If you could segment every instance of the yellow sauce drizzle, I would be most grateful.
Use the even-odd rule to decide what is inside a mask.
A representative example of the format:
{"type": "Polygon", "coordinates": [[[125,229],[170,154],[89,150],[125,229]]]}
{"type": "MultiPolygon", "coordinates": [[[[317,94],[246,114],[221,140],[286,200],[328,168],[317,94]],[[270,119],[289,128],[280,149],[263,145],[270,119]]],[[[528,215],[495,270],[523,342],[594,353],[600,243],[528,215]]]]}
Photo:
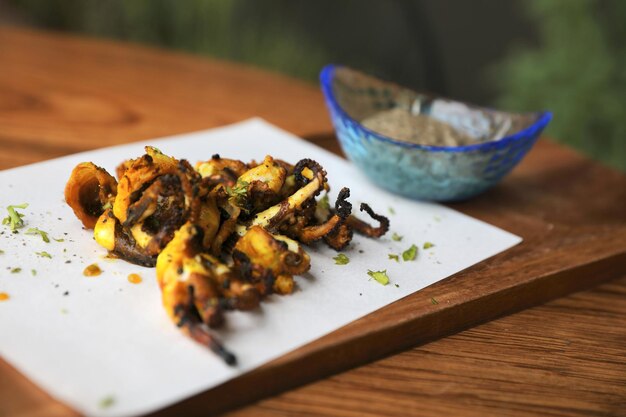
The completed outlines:
{"type": "Polygon", "coordinates": [[[127,278],[130,283],[134,284],[138,284],[142,282],[142,279],[140,275],[133,273],[131,274],[129,274],[127,278]]]}
{"type": "Polygon", "coordinates": [[[94,263],[86,267],[83,272],[83,275],[89,277],[101,275],[102,271],[98,265],[94,263]]]}

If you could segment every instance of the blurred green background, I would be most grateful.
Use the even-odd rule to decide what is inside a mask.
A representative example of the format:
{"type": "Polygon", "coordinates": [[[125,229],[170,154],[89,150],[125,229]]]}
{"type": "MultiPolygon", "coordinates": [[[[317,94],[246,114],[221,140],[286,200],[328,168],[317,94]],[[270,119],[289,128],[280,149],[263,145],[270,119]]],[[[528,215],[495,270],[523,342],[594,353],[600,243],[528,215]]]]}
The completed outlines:
{"type": "Polygon", "coordinates": [[[548,109],[554,111],[554,118],[546,134],[626,172],[626,0],[438,0],[315,0],[42,0],[0,0],[0,23],[36,26],[144,43],[242,62],[282,72],[315,83],[320,67],[329,62],[344,63],[415,88],[482,105],[517,111],[548,109]]]}

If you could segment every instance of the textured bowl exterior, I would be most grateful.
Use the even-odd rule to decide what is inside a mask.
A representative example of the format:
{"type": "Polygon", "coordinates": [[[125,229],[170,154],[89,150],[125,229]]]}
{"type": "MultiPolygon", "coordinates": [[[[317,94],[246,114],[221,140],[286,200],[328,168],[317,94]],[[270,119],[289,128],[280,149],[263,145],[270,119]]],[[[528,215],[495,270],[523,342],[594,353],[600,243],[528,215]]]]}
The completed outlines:
{"type": "Polygon", "coordinates": [[[438,147],[418,145],[396,141],[369,130],[350,117],[339,106],[332,93],[332,77],[335,66],[328,66],[322,71],[321,80],[327,106],[341,146],[346,155],[376,184],[393,192],[415,199],[437,201],[452,201],[465,200],[483,192],[498,183],[526,154],[534,144],[542,131],[551,119],[551,114],[547,112],[539,113],[535,122],[518,133],[496,141],[461,147],[438,147]]]}

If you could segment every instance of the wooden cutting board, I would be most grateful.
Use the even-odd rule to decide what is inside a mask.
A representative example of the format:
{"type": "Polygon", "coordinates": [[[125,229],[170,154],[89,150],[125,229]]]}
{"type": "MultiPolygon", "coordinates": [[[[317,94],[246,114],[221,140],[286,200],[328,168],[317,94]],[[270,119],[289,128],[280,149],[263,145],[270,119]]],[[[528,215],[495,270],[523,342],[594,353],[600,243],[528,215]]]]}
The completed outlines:
{"type": "MultiPolygon", "coordinates": [[[[524,242],[512,249],[401,300],[254,371],[207,392],[160,411],[155,415],[205,415],[229,409],[379,358],[604,281],[626,273],[626,176],[543,139],[504,182],[476,199],[450,207],[524,237],[524,242]]],[[[257,115],[335,152],[339,151],[317,88],[258,70],[139,47],[33,32],[0,29],[0,151],[0,169],[108,145],[214,127],[257,115]]],[[[72,411],[53,401],[4,362],[0,363],[0,403],[14,415],[74,415],[72,411]]]]}
{"type": "Polygon", "coordinates": [[[209,411],[222,411],[290,388],[459,331],[475,325],[623,275],[626,270],[626,178],[568,150],[545,141],[538,145],[521,167],[501,185],[475,200],[449,206],[455,209],[522,236],[525,241],[514,248],[394,303],[250,373],[203,394],[162,411],[154,415],[200,414],[209,411]]]}

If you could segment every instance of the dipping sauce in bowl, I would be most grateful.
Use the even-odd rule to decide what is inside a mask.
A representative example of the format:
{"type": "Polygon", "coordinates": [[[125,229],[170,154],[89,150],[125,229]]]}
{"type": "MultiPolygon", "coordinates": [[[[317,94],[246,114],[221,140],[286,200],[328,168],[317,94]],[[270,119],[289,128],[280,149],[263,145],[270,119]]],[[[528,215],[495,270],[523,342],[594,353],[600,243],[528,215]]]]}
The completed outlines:
{"type": "Polygon", "coordinates": [[[534,144],[551,119],[550,112],[512,113],[483,108],[460,102],[419,93],[391,82],[387,82],[346,67],[330,65],[323,69],[320,78],[328,109],[340,143],[345,153],[374,183],[393,192],[417,199],[439,201],[455,201],[471,198],[498,183],[523,157],[534,144]]]}

